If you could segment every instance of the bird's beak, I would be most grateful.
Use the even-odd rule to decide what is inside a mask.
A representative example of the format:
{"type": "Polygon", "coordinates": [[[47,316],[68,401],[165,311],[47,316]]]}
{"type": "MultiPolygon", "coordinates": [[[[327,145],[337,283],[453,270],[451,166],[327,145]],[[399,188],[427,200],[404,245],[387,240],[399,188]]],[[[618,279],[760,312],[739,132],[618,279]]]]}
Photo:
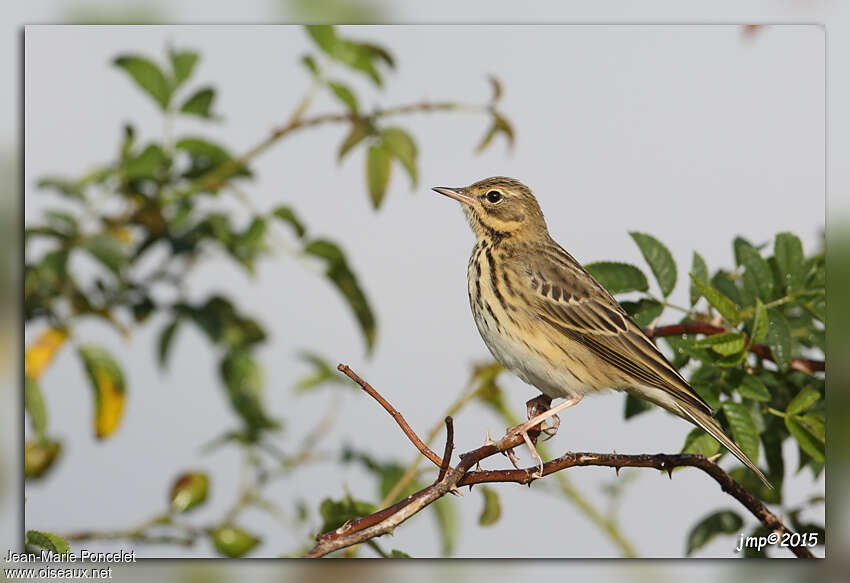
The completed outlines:
{"type": "Polygon", "coordinates": [[[471,204],[474,202],[474,198],[472,197],[462,188],[434,187],[431,189],[436,192],[454,199],[465,204],[471,204]]]}

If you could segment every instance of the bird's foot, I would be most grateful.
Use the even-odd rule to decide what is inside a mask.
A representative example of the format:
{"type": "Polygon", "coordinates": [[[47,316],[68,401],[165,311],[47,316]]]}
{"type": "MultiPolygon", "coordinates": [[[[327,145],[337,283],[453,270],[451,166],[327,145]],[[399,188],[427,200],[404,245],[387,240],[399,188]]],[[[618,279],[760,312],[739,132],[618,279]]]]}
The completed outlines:
{"type": "MultiPolygon", "coordinates": [[[[551,407],[552,398],[542,393],[536,397],[531,399],[526,402],[527,408],[527,415],[529,420],[538,416],[548,411],[551,407]]],[[[557,415],[552,415],[549,422],[540,422],[538,430],[547,436],[543,440],[551,439],[556,434],[561,421],[557,415]]]]}

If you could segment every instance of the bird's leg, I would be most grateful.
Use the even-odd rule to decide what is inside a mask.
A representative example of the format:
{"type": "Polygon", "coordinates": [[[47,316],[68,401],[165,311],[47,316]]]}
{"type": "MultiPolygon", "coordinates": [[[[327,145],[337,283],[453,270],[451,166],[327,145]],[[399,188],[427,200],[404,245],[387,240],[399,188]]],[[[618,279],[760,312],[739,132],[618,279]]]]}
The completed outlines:
{"type": "Polygon", "coordinates": [[[558,412],[578,404],[582,398],[580,395],[570,397],[563,402],[541,413],[534,416],[524,423],[510,428],[506,432],[507,436],[521,434],[525,442],[528,447],[533,458],[538,461],[539,466],[539,470],[533,477],[542,477],[543,467],[543,461],[533,444],[528,434],[529,430],[536,428],[548,419],[556,415],[558,412]]]}
{"type": "MultiPolygon", "coordinates": [[[[540,395],[527,401],[527,418],[530,419],[549,410],[551,406],[552,398],[544,394],[540,395]]],[[[559,417],[556,415],[551,416],[551,424],[541,425],[539,430],[547,436],[545,440],[551,439],[556,433],[560,423],[559,417]]]]}

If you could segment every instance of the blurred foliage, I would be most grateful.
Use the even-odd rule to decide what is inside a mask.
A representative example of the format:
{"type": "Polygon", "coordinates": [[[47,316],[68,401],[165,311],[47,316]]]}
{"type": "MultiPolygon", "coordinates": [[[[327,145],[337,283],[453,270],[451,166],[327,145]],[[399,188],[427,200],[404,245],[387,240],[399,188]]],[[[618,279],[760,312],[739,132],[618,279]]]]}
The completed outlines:
{"type": "MultiPolygon", "coordinates": [[[[383,117],[433,111],[482,113],[510,128],[503,114],[495,109],[502,88],[492,79],[495,95],[486,103],[423,102],[365,109],[346,77],[365,77],[377,90],[387,84],[397,62],[384,46],[342,35],[332,26],[315,25],[304,28],[315,52],[300,57],[307,72],[305,94],[288,121],[241,155],[209,136],[223,119],[217,107],[218,87],[195,79],[201,53],[169,45],[162,59],[139,53],[119,54],[111,66],[161,114],[163,131],[159,139],[142,140],[135,126],[128,122],[119,133],[115,150],[107,160],[79,176],[42,176],[36,186],[52,196],[37,217],[28,217],[25,231],[24,318],[32,339],[26,350],[25,403],[30,429],[25,449],[26,479],[44,479],[62,456],[62,442],[51,434],[49,396],[44,374],[64,346],[72,345],[93,394],[93,433],[97,439],[108,439],[118,431],[133,390],[132,376],[125,373],[119,349],[107,342],[81,339],[78,324],[91,319],[106,323],[124,338],[153,323],[160,326],[156,348],[159,367],[166,368],[184,326],[198,329],[214,353],[223,394],[238,424],[211,441],[209,449],[229,442],[241,447],[249,474],[238,497],[222,520],[203,529],[189,528],[175,517],[203,504],[208,498],[210,479],[203,471],[185,472],[173,482],[163,513],[121,535],[133,541],[164,535],[177,544],[187,544],[204,533],[218,553],[232,558],[248,555],[263,538],[235,524],[245,507],[261,508],[300,531],[315,527],[301,501],[295,502],[297,519],[288,519],[289,511],[262,497],[262,488],[273,480],[287,477],[302,465],[321,458],[312,432],[295,452],[281,452],[274,440],[284,421],[266,409],[263,368],[257,353],[269,336],[265,326],[226,295],[226,288],[198,300],[187,293],[195,268],[203,262],[223,259],[239,266],[247,278],[256,276],[258,263],[282,251],[318,268],[324,278],[338,293],[361,332],[367,355],[375,348],[379,324],[367,294],[341,243],[312,233],[290,200],[264,210],[255,209],[248,193],[255,175],[254,158],[297,129],[331,122],[349,127],[334,155],[338,163],[358,150],[364,154],[365,193],[376,211],[387,197],[392,168],[399,167],[416,187],[419,149],[411,130],[383,123],[383,117]],[[342,109],[306,118],[313,97],[325,90],[342,109]],[[179,119],[193,119],[201,130],[173,135],[179,119]],[[233,213],[226,196],[244,204],[245,213],[233,213]]],[[[296,385],[303,392],[338,378],[335,369],[316,353],[305,349],[301,357],[315,370],[296,385]]],[[[451,505],[441,504],[434,507],[446,554],[451,552],[457,524],[451,505]]],[[[326,525],[339,518],[344,509],[352,517],[364,508],[347,499],[325,502],[318,511],[326,525]]],[[[388,552],[372,546],[380,556],[407,556],[399,550],[388,552]]],[[[394,485],[385,477],[386,491],[394,485]]],[[[99,534],[113,539],[116,532],[99,534]]]]}

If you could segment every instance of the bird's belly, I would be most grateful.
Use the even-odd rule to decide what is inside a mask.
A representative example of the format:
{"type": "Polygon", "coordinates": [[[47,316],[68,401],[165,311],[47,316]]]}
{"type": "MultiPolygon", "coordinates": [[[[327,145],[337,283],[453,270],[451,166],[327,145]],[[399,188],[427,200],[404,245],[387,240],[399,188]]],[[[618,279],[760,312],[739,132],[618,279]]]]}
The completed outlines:
{"type": "MultiPolygon", "coordinates": [[[[600,390],[611,385],[586,372],[587,355],[578,355],[578,360],[553,346],[545,335],[531,331],[519,332],[518,328],[508,325],[497,325],[492,315],[486,311],[477,310],[473,307],[476,323],[483,340],[494,357],[507,369],[551,398],[562,398],[600,390]]],[[[577,351],[583,351],[582,347],[577,347],[577,351]]]]}

